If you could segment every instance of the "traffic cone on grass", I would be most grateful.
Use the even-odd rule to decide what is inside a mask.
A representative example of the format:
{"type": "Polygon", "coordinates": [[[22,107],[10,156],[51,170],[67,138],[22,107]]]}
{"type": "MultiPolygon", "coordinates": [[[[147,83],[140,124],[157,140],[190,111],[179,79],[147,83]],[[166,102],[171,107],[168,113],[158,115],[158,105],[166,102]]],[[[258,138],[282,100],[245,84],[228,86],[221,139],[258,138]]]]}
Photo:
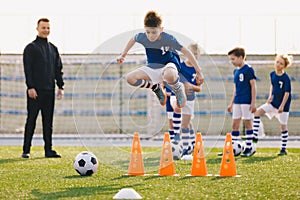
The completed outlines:
{"type": "Polygon", "coordinates": [[[142,150],[139,135],[137,132],[135,132],[132,144],[131,154],[130,157],[130,161],[128,169],[128,175],[135,176],[140,176],[145,174],[144,169],[144,167],[142,155],[142,150]]]}
{"type": "Polygon", "coordinates": [[[164,139],[162,149],[161,155],[160,164],[158,175],[161,176],[176,176],[175,167],[173,159],[171,143],[169,133],[166,132],[164,135],[164,139]]]}
{"type": "Polygon", "coordinates": [[[237,175],[235,161],[233,150],[232,142],[232,138],[231,133],[227,133],[226,136],[223,152],[222,160],[221,163],[220,172],[219,176],[224,177],[239,177],[239,175],[237,175]]]}
{"type": "Polygon", "coordinates": [[[191,169],[191,173],[187,176],[210,176],[207,171],[205,155],[203,145],[202,137],[201,133],[197,133],[194,147],[193,160],[191,169]]]}

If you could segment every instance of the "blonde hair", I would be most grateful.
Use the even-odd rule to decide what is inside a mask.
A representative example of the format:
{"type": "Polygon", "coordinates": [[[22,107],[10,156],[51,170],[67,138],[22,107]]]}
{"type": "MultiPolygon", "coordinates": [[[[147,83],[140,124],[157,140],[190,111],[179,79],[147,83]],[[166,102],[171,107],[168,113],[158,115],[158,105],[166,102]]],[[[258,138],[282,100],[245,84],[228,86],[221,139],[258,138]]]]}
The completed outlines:
{"type": "Polygon", "coordinates": [[[285,68],[286,68],[290,66],[291,66],[293,60],[293,56],[286,54],[279,54],[276,56],[276,60],[278,58],[282,58],[284,60],[285,64],[285,68]]]}
{"type": "Polygon", "coordinates": [[[200,47],[198,43],[191,43],[188,47],[188,49],[190,49],[192,53],[196,53],[200,55],[201,54],[200,49],[200,47]]]}

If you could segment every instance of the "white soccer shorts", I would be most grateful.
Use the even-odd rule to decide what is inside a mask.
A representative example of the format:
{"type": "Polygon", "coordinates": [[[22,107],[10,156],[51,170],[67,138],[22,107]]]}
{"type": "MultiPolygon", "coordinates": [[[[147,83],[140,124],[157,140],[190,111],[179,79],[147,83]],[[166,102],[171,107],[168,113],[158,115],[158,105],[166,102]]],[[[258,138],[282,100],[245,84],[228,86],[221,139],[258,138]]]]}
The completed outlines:
{"type": "Polygon", "coordinates": [[[250,107],[250,104],[233,104],[232,120],[233,119],[238,119],[242,118],[244,120],[252,120],[253,118],[253,113],[251,113],[250,109],[249,111],[250,107]]]}
{"type": "Polygon", "coordinates": [[[287,125],[288,122],[289,112],[286,112],[278,113],[278,109],[277,109],[270,104],[267,103],[263,104],[263,105],[259,107],[259,109],[263,109],[266,113],[265,113],[267,117],[271,120],[274,116],[277,118],[281,125],[287,125]]]}

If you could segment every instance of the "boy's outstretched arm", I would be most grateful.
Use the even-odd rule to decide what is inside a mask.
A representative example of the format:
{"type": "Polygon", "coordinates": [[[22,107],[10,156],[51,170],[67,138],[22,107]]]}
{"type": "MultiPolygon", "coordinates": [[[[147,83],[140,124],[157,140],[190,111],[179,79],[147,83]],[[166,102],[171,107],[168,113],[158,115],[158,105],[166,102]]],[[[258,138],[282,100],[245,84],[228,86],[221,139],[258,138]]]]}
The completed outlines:
{"type": "Polygon", "coordinates": [[[135,41],[133,37],[132,39],[130,39],[125,48],[121,54],[117,59],[117,62],[120,64],[124,62],[126,56],[129,51],[133,46],[135,43],[135,41]]]}

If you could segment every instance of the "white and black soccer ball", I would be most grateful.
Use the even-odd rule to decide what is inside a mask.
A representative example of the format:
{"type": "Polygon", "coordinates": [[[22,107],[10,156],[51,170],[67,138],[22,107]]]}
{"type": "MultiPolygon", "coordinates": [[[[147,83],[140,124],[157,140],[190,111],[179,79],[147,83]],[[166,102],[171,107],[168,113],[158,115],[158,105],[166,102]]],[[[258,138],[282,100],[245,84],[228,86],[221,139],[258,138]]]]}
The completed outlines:
{"type": "Polygon", "coordinates": [[[82,176],[90,176],[96,172],[98,168],[98,160],[96,156],[92,153],[87,151],[82,151],[84,152],[81,152],[75,157],[74,162],[74,167],[77,172],[82,176]]]}
{"type": "MultiPolygon", "coordinates": [[[[252,142],[251,150],[251,154],[252,154],[256,152],[256,143],[254,143],[252,142]]],[[[246,148],[246,141],[242,141],[244,142],[241,142],[242,146],[242,152],[244,152],[246,148]]]]}
{"type": "Polygon", "coordinates": [[[174,144],[176,143],[171,143],[172,145],[172,150],[173,160],[180,160],[183,149],[182,145],[180,143],[174,144]]]}
{"type": "Polygon", "coordinates": [[[244,150],[244,143],[237,140],[233,140],[232,143],[234,156],[239,156],[244,150]]]}
{"type": "Polygon", "coordinates": [[[251,150],[251,154],[254,154],[256,151],[256,143],[254,143],[252,142],[251,150]]]}

